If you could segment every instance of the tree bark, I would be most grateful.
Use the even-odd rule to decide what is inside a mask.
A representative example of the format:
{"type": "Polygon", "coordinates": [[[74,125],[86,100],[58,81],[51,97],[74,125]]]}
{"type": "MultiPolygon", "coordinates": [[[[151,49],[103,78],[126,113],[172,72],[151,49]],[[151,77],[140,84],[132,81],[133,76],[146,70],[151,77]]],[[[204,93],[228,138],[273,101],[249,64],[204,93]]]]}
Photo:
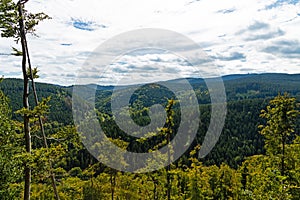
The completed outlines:
{"type": "Polygon", "coordinates": [[[110,169],[112,170],[111,173],[110,182],[111,180],[111,200],[114,200],[115,184],[116,184],[116,177],[115,173],[116,173],[114,169],[110,169]]]}
{"type": "MultiPolygon", "coordinates": [[[[39,103],[37,94],[33,75],[27,42],[25,28],[24,24],[23,5],[28,1],[19,1],[18,5],[20,34],[22,49],[22,67],[24,83],[23,106],[24,108],[29,109],[29,103],[28,99],[29,93],[29,78],[31,77],[32,88],[36,105],[36,107],[39,103]],[[28,75],[26,65],[28,61],[30,77],[28,75]]],[[[31,153],[31,138],[30,131],[29,116],[24,115],[24,128],[26,148],[26,153],[31,153]]],[[[25,183],[24,196],[24,200],[29,200],[30,198],[31,171],[30,167],[28,167],[25,162],[25,183]]],[[[55,177],[54,173],[51,171],[50,172],[51,181],[55,196],[55,199],[60,200],[58,193],[56,185],[55,177]]],[[[38,116],[40,128],[42,133],[43,139],[44,144],[46,149],[48,149],[48,145],[41,116],[38,116]]],[[[52,168],[52,163],[49,159],[50,171],[52,168]]]]}
{"type": "MultiPolygon", "coordinates": [[[[25,39],[25,31],[23,15],[23,6],[20,2],[18,5],[19,21],[20,32],[22,49],[22,68],[24,85],[23,92],[23,106],[25,109],[29,109],[29,103],[28,99],[29,93],[29,79],[27,74],[26,63],[27,62],[26,55],[26,43],[24,39],[25,39]]],[[[25,139],[26,151],[27,153],[31,154],[31,138],[30,131],[29,116],[25,114],[23,118],[25,139]]],[[[25,178],[24,199],[25,200],[30,200],[30,194],[31,174],[31,169],[28,165],[28,163],[25,163],[25,167],[24,171],[25,175],[24,180],[25,178]]]]}
{"type": "MultiPolygon", "coordinates": [[[[35,84],[33,75],[31,63],[28,47],[27,43],[26,34],[24,34],[25,51],[27,56],[29,71],[33,93],[36,106],[38,106],[39,102],[35,84]]],[[[53,169],[51,160],[49,160],[49,166],[51,171],[50,172],[51,182],[56,200],[60,200],[56,185],[55,175],[52,171],[52,169],[53,169]]],[[[48,145],[46,136],[43,123],[41,116],[38,116],[38,119],[42,135],[45,148],[48,150],[48,145]]]]}
{"type": "Polygon", "coordinates": [[[285,168],[284,164],[285,156],[285,139],[286,141],[285,136],[283,136],[282,141],[282,151],[281,166],[281,175],[284,176],[285,174],[285,168]]]}
{"type": "Polygon", "coordinates": [[[172,130],[172,108],[174,103],[172,99],[169,103],[170,104],[166,111],[167,111],[167,118],[170,118],[168,119],[167,130],[167,144],[169,148],[168,149],[167,154],[168,158],[167,174],[166,178],[167,184],[167,200],[170,200],[171,198],[171,176],[170,172],[171,168],[171,155],[170,148],[172,148],[171,144],[170,143],[171,136],[172,130]]]}
{"type": "MultiPolygon", "coordinates": [[[[171,167],[170,160],[170,148],[169,150],[170,146],[170,130],[168,130],[167,135],[167,145],[169,145],[168,152],[168,159],[167,174],[167,200],[170,200],[171,198],[171,184],[170,169],[171,171],[170,165],[171,167]]],[[[171,128],[170,126],[169,128],[171,128]]]]}

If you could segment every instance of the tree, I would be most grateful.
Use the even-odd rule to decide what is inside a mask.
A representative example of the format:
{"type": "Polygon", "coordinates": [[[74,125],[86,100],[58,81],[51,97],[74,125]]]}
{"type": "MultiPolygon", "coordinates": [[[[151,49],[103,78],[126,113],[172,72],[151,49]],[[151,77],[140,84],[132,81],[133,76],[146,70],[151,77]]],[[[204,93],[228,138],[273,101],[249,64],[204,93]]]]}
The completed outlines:
{"type": "MultiPolygon", "coordinates": [[[[20,41],[21,43],[22,50],[20,51],[14,48],[14,54],[12,55],[22,56],[22,68],[24,85],[23,96],[23,107],[28,110],[30,109],[29,102],[29,84],[31,80],[32,89],[34,94],[36,105],[38,105],[38,101],[35,86],[33,78],[37,76],[36,75],[37,70],[32,68],[29,54],[27,41],[26,36],[27,33],[31,33],[34,34],[35,30],[35,26],[41,21],[50,17],[43,13],[32,14],[27,12],[24,8],[25,3],[29,0],[19,0],[17,4],[10,0],[2,0],[0,6],[0,30],[2,31],[1,36],[3,37],[14,38],[17,43],[20,41]]],[[[24,131],[25,136],[26,152],[31,155],[31,149],[30,118],[28,114],[24,113],[23,117],[24,131]]],[[[30,195],[31,170],[29,166],[25,164],[25,177],[24,200],[30,200],[30,195]]],[[[43,133],[43,127],[41,118],[39,116],[40,125],[43,133]]],[[[57,194],[55,183],[53,180],[53,186],[54,190],[57,194]]],[[[47,144],[45,139],[45,145],[47,149],[47,144]]],[[[59,199],[58,195],[55,196],[59,199]]]]}
{"type": "Polygon", "coordinates": [[[243,163],[239,170],[242,173],[246,173],[243,178],[244,180],[243,190],[241,192],[241,199],[254,199],[252,200],[259,199],[289,199],[288,195],[284,191],[281,183],[283,178],[280,174],[280,170],[274,166],[274,161],[269,156],[263,155],[253,155],[255,156],[248,157],[243,163]]]}
{"type": "Polygon", "coordinates": [[[166,123],[166,127],[164,128],[162,128],[162,132],[166,135],[167,139],[167,143],[169,148],[167,154],[168,154],[167,156],[169,165],[167,167],[167,178],[166,176],[167,182],[167,186],[166,184],[167,190],[167,199],[170,200],[171,198],[171,176],[170,172],[171,168],[171,149],[170,151],[171,145],[170,146],[171,135],[175,134],[173,132],[174,122],[173,120],[174,112],[172,109],[173,105],[174,107],[175,102],[172,98],[171,100],[168,100],[168,103],[165,110],[166,110],[167,116],[166,123]]]}
{"type": "Polygon", "coordinates": [[[281,161],[281,175],[284,176],[285,174],[285,167],[286,151],[285,153],[286,144],[288,143],[295,133],[295,125],[296,119],[299,114],[299,110],[296,110],[297,105],[296,103],[296,99],[291,97],[286,93],[283,95],[279,95],[272,100],[270,102],[266,110],[262,110],[260,117],[266,119],[266,125],[261,125],[258,127],[262,130],[260,132],[265,138],[265,148],[268,154],[272,156],[279,156],[281,161]]]}
{"type": "Polygon", "coordinates": [[[289,179],[289,187],[290,185],[289,192],[293,198],[291,199],[300,199],[300,136],[296,136],[296,137],[293,142],[293,143],[287,146],[287,154],[289,154],[291,158],[291,159],[288,160],[289,169],[288,173],[289,179]]]}
{"type": "Polygon", "coordinates": [[[197,157],[200,147],[200,145],[198,145],[190,152],[190,156],[189,160],[191,161],[191,166],[188,168],[186,173],[189,179],[188,178],[188,183],[189,195],[191,200],[204,199],[212,196],[213,191],[210,187],[210,182],[214,181],[212,178],[212,169],[214,169],[218,170],[219,169],[215,166],[211,167],[213,168],[205,167],[204,167],[197,157]]]}
{"type": "Polygon", "coordinates": [[[0,193],[1,199],[14,199],[18,198],[18,193],[17,188],[12,188],[11,184],[15,183],[20,177],[22,169],[21,162],[17,159],[15,159],[15,155],[21,152],[20,143],[21,139],[17,133],[18,128],[15,122],[11,118],[11,111],[8,103],[8,99],[0,89],[0,193]]]}
{"type": "Polygon", "coordinates": [[[260,134],[264,135],[265,141],[265,149],[266,149],[269,166],[266,169],[268,175],[265,179],[272,180],[272,183],[279,182],[278,187],[274,187],[277,184],[268,184],[272,186],[277,189],[268,190],[273,193],[276,198],[282,199],[286,199],[291,198],[291,193],[293,185],[298,187],[298,183],[293,181],[294,177],[298,174],[293,172],[295,172],[297,158],[294,153],[298,154],[297,149],[292,147],[297,147],[293,140],[298,137],[295,131],[296,121],[299,114],[299,110],[297,110],[297,104],[296,99],[291,97],[286,93],[283,95],[279,95],[272,100],[270,102],[266,109],[261,111],[260,117],[266,119],[266,125],[260,125],[259,128],[261,129],[260,134]]]}

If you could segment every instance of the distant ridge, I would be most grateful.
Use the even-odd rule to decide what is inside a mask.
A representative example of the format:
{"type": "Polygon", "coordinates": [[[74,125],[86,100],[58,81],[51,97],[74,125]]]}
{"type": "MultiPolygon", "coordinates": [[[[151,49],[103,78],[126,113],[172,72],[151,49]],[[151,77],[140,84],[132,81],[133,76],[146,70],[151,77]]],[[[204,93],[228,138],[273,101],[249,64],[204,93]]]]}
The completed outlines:
{"type": "MultiPolygon", "coordinates": [[[[224,82],[240,80],[259,81],[263,80],[264,81],[271,81],[269,82],[278,81],[299,81],[300,83],[300,74],[275,73],[252,73],[248,74],[233,74],[221,76],[221,77],[224,82]]],[[[162,82],[179,83],[184,79],[188,81],[192,84],[201,83],[199,84],[205,83],[204,78],[183,78],[179,79],[176,79],[164,81],[160,81],[157,83],[162,82]]],[[[113,90],[115,86],[113,85],[107,85],[89,84],[85,85],[92,88],[98,87],[97,88],[97,90],[113,90]]],[[[45,85],[50,85],[58,87],[68,88],[72,88],[74,86],[64,86],[57,84],[53,84],[35,81],[38,83],[36,84],[45,85]]],[[[9,80],[22,84],[23,83],[22,79],[14,78],[4,78],[5,82],[9,80]]],[[[126,88],[127,86],[125,85],[120,87],[122,88],[126,88]]],[[[142,84],[136,84],[139,85],[144,85],[142,84]]]]}

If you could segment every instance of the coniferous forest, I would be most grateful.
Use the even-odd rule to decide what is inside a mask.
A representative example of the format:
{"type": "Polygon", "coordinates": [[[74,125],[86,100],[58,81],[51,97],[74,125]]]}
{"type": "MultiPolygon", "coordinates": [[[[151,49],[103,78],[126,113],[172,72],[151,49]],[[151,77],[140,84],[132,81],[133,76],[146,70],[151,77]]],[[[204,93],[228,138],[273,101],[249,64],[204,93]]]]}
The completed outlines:
{"type": "MultiPolygon", "coordinates": [[[[198,95],[201,123],[196,138],[187,152],[178,160],[166,168],[147,173],[133,173],[121,172],[107,167],[99,162],[86,150],[72,121],[71,96],[72,87],[64,87],[41,83],[37,83],[38,92],[45,100],[41,102],[43,121],[49,148],[44,147],[43,140],[36,115],[31,118],[32,151],[30,155],[25,151],[24,136],[22,124],[22,79],[5,79],[0,83],[1,91],[1,198],[6,199],[17,199],[22,198],[24,187],[24,164],[29,165],[32,170],[31,199],[55,199],[51,179],[51,173],[55,174],[56,185],[60,199],[167,199],[169,193],[170,199],[298,199],[300,194],[299,175],[300,168],[299,123],[299,88],[300,79],[298,75],[274,74],[262,74],[260,75],[242,75],[229,80],[229,76],[224,78],[228,100],[226,121],[221,135],[215,147],[205,158],[198,159],[197,153],[201,147],[210,120],[210,106],[208,93],[199,91],[205,91],[205,84],[195,78],[191,81],[198,95]],[[290,91],[288,94],[279,91],[290,91]],[[272,85],[274,79],[279,80],[272,85]]],[[[144,141],[137,140],[128,136],[117,127],[110,112],[109,104],[113,88],[108,87],[97,90],[95,106],[99,112],[99,120],[107,135],[116,144],[129,151],[136,152],[146,152],[162,144],[167,138],[163,135],[144,141]]],[[[132,116],[136,123],[143,125],[149,123],[149,119],[146,105],[159,103],[166,107],[173,95],[164,88],[159,88],[149,84],[136,91],[132,98],[132,116]],[[144,96],[147,92],[153,95],[145,101],[144,96]],[[141,109],[141,104],[146,106],[141,109]]],[[[172,128],[176,131],[176,122],[180,116],[179,110],[175,103],[172,116],[175,124],[172,128]]],[[[122,162],[122,158],[117,158],[122,162]]]]}
{"type": "MultiPolygon", "coordinates": [[[[300,89],[300,74],[258,74],[230,75],[222,77],[226,91],[227,101],[227,113],[224,127],[216,145],[205,158],[199,158],[198,154],[209,126],[212,106],[209,91],[204,80],[193,78],[187,79],[195,92],[199,104],[200,120],[196,137],[185,153],[170,165],[155,171],[145,173],[120,171],[106,166],[95,158],[82,143],[82,136],[85,130],[78,131],[73,119],[72,100],[73,86],[62,86],[36,82],[39,77],[38,69],[31,67],[26,34],[34,32],[34,27],[41,21],[49,19],[45,13],[32,14],[24,9],[25,0],[16,4],[9,0],[2,0],[0,6],[0,18],[1,37],[17,39],[23,50],[13,49],[14,55],[20,57],[20,69],[23,73],[23,79],[1,78],[0,86],[0,199],[46,199],[87,199],[135,200],[186,199],[194,200],[203,199],[300,199],[300,117],[299,113],[300,89]]],[[[95,107],[98,121],[109,140],[117,146],[130,152],[145,153],[158,149],[167,144],[176,135],[182,116],[177,96],[158,82],[144,85],[136,90],[130,100],[130,114],[134,122],[140,126],[144,126],[150,123],[149,108],[156,103],[162,105],[168,115],[164,127],[157,127],[157,133],[146,139],[130,136],[118,127],[111,109],[111,102],[114,86],[96,86],[95,107]]],[[[115,160],[126,167],[126,158],[119,154],[112,154],[104,158],[115,160]]],[[[180,84],[180,80],[172,80],[172,84],[180,84]]],[[[123,86],[121,90],[127,91],[130,86],[123,86]]],[[[190,109],[190,116],[194,116],[194,111],[190,109]]],[[[161,155],[161,160],[166,159],[165,155],[161,155]]],[[[94,141],[93,146],[101,145],[94,141]]]]}

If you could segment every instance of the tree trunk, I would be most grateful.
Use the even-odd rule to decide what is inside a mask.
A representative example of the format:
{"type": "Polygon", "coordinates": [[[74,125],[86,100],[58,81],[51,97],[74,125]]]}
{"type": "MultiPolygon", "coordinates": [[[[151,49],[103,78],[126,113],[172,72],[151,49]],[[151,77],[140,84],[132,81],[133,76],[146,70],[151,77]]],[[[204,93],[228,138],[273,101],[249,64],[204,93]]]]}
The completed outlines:
{"type": "MultiPolygon", "coordinates": [[[[29,73],[31,78],[32,88],[36,105],[37,107],[39,103],[37,94],[33,75],[32,70],[28,47],[26,38],[26,34],[25,30],[23,12],[23,4],[27,2],[21,3],[21,1],[19,1],[18,6],[19,15],[20,19],[19,20],[20,32],[22,48],[22,52],[23,56],[22,61],[22,67],[24,82],[24,87],[23,104],[24,108],[29,108],[28,98],[29,94],[29,77],[27,72],[26,63],[28,60],[29,69],[29,73]]],[[[29,122],[29,116],[24,116],[24,123],[26,146],[26,151],[31,154],[31,142],[29,122]]],[[[25,168],[25,184],[24,199],[30,199],[30,191],[31,169],[29,168],[25,168]]],[[[56,185],[55,176],[53,172],[51,171],[50,173],[51,180],[52,186],[54,191],[55,199],[59,200],[60,199],[58,193],[56,185]]],[[[41,116],[38,116],[40,128],[42,133],[43,139],[44,144],[46,149],[48,149],[48,145],[41,116]]],[[[51,170],[52,170],[52,163],[50,159],[49,161],[50,169],[51,170]]]]}
{"type": "Polygon", "coordinates": [[[282,139],[282,151],[281,166],[281,175],[284,176],[285,174],[285,168],[284,164],[285,154],[285,139],[286,141],[285,136],[283,136],[282,139]]]}
{"type": "Polygon", "coordinates": [[[116,183],[116,171],[114,169],[110,169],[112,170],[111,173],[110,177],[111,176],[110,178],[111,184],[111,200],[114,200],[115,187],[116,183]]]}
{"type": "Polygon", "coordinates": [[[172,108],[174,103],[172,99],[169,103],[170,104],[166,111],[167,111],[168,117],[167,115],[168,120],[167,129],[167,143],[168,147],[167,156],[168,158],[167,175],[166,179],[167,183],[167,200],[170,200],[171,198],[171,176],[170,172],[171,168],[171,155],[170,148],[172,148],[171,144],[170,144],[172,129],[172,112],[172,108]]]}
{"type": "MultiPolygon", "coordinates": [[[[31,63],[29,53],[26,37],[26,34],[24,37],[25,44],[25,48],[28,62],[29,68],[29,72],[31,79],[33,93],[36,106],[38,106],[39,102],[38,97],[36,90],[36,88],[32,71],[31,63]]],[[[57,189],[56,184],[55,176],[53,172],[52,171],[52,163],[50,159],[49,161],[49,166],[51,171],[50,172],[51,182],[54,192],[55,198],[56,200],[60,200],[57,189]]],[[[44,127],[41,116],[38,116],[38,119],[42,135],[45,148],[48,150],[48,145],[46,136],[45,132],[44,127]]]]}
{"type": "Polygon", "coordinates": [[[154,182],[153,197],[154,200],[158,200],[157,188],[157,184],[158,182],[154,176],[152,176],[152,181],[154,182]]]}
{"type": "MultiPolygon", "coordinates": [[[[23,5],[19,3],[18,5],[19,19],[20,33],[21,37],[22,53],[22,69],[24,82],[23,97],[23,106],[25,109],[29,109],[29,103],[28,99],[29,93],[29,79],[27,74],[26,63],[27,62],[26,57],[26,49],[25,32],[23,14],[23,5]]],[[[30,131],[29,116],[25,114],[24,117],[24,130],[25,138],[26,152],[30,154],[31,154],[31,138],[30,131]]],[[[30,200],[30,194],[31,174],[31,170],[27,163],[25,163],[25,167],[24,171],[25,175],[25,181],[24,196],[24,200],[30,200]]]]}
{"type": "Polygon", "coordinates": [[[171,166],[170,161],[170,148],[169,150],[170,146],[170,130],[168,130],[167,135],[167,145],[169,145],[168,152],[168,159],[167,174],[167,200],[170,200],[171,198],[171,184],[170,169],[171,169],[170,166],[171,166]]]}

